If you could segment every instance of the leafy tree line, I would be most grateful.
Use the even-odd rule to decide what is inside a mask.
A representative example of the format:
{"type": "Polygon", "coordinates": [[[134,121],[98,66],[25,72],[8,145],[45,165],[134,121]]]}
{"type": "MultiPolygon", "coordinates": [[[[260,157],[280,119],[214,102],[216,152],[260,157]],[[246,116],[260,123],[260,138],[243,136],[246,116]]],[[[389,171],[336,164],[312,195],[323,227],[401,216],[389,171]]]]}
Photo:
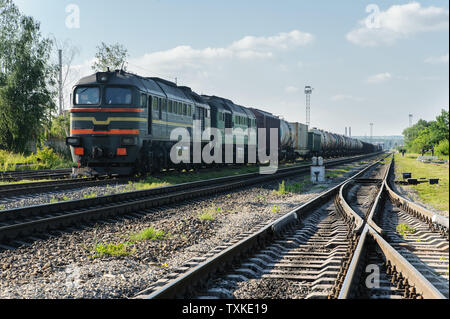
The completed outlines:
{"type": "Polygon", "coordinates": [[[409,152],[420,153],[424,150],[429,150],[433,149],[437,154],[444,155],[449,155],[449,112],[443,109],[442,108],[441,114],[437,116],[435,120],[431,121],[420,120],[414,125],[404,130],[403,134],[405,138],[405,146],[409,152]]]}
{"type": "MultiPolygon", "coordinates": [[[[59,66],[55,63],[50,62],[57,41],[42,36],[40,30],[40,24],[31,17],[22,14],[12,0],[0,0],[0,148],[17,153],[26,153],[28,145],[31,141],[41,145],[49,137],[63,138],[68,135],[69,121],[68,113],[54,116],[57,107],[56,103],[58,94],[57,82],[59,66]]],[[[97,48],[96,61],[92,67],[96,71],[105,71],[109,66],[112,70],[126,67],[127,50],[121,44],[107,45],[103,43],[97,48]]],[[[68,66],[63,80],[67,78],[68,66]]],[[[70,57],[71,62],[75,53],[74,52],[70,57]]]]}
{"type": "Polygon", "coordinates": [[[48,63],[52,47],[52,40],[42,37],[40,30],[40,25],[31,17],[22,15],[11,0],[0,0],[0,120],[0,147],[15,152],[25,152],[28,141],[36,141],[40,138],[44,124],[51,117],[51,112],[55,109],[56,83],[56,67],[48,63]]]}

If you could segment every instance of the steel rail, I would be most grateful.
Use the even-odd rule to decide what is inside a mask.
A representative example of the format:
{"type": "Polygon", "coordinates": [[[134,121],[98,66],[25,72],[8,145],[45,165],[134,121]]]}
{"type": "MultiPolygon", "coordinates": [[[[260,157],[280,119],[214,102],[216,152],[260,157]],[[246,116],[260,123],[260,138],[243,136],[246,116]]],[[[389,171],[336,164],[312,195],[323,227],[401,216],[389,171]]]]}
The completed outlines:
{"type": "MultiPolygon", "coordinates": [[[[94,219],[117,215],[125,215],[136,211],[167,204],[181,200],[189,199],[226,191],[237,188],[303,173],[309,170],[309,165],[280,169],[276,174],[268,175],[260,175],[256,173],[252,173],[212,179],[144,190],[104,196],[93,198],[69,201],[4,210],[0,215],[0,242],[10,240],[18,236],[30,235],[37,231],[45,231],[74,223],[77,219],[90,221],[94,219]],[[52,225],[53,221],[57,224],[52,225]]],[[[360,159],[359,155],[357,158],[349,158],[328,162],[328,165],[337,165],[360,159]]],[[[372,154],[365,157],[375,156],[372,154]]]]}
{"type": "Polygon", "coordinates": [[[387,242],[382,238],[372,225],[376,226],[376,229],[381,230],[372,220],[375,213],[379,208],[381,201],[382,195],[387,185],[386,181],[393,165],[393,161],[391,161],[383,179],[383,184],[376,197],[363,229],[346,275],[338,296],[339,299],[344,299],[351,298],[354,289],[361,274],[362,258],[362,251],[366,249],[367,241],[369,236],[374,240],[382,252],[386,260],[387,264],[395,270],[399,275],[397,280],[404,280],[399,284],[413,288],[407,293],[411,293],[410,297],[419,295],[424,298],[431,299],[446,299],[427,279],[387,242]]]}
{"type": "Polygon", "coordinates": [[[68,177],[71,175],[72,171],[71,169],[56,169],[54,170],[38,170],[32,171],[34,170],[18,171],[5,171],[0,173],[0,181],[16,181],[28,179],[30,180],[43,179],[60,179],[68,177]]]}
{"type": "Polygon", "coordinates": [[[112,184],[116,183],[127,182],[135,179],[123,178],[92,177],[86,178],[68,179],[52,181],[38,182],[24,183],[14,184],[0,185],[0,198],[4,198],[10,196],[20,195],[20,196],[28,194],[41,193],[52,191],[59,191],[82,187],[86,187],[103,185],[111,183],[112,184]]]}
{"type": "Polygon", "coordinates": [[[324,192],[317,197],[298,207],[281,217],[222,251],[206,260],[155,291],[151,288],[145,290],[138,294],[135,298],[144,299],[171,299],[181,295],[187,291],[196,283],[207,277],[216,271],[223,268],[241,255],[245,254],[255,247],[263,246],[265,242],[274,238],[284,229],[295,223],[300,222],[309,212],[330,200],[334,196],[338,193],[342,186],[349,180],[354,179],[363,174],[378,163],[375,163],[368,166],[345,181],[327,191],[324,192]]]}
{"type": "MultiPolygon", "coordinates": [[[[449,218],[444,217],[429,210],[411,201],[406,199],[393,191],[390,185],[389,179],[385,179],[384,183],[386,190],[392,202],[394,202],[397,206],[401,207],[404,211],[408,212],[414,216],[427,223],[431,226],[432,225],[440,226],[440,227],[445,229],[448,234],[449,228],[449,218]]],[[[394,165],[390,166],[390,170],[393,170],[394,165]]],[[[394,159],[392,160],[395,165],[394,159]]]]}

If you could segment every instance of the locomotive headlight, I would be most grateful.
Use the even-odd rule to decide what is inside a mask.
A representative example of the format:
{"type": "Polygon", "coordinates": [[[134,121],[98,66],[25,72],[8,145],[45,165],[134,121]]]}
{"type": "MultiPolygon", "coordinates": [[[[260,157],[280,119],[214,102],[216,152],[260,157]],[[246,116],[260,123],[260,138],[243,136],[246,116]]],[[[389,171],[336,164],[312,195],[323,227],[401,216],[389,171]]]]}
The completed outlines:
{"type": "Polygon", "coordinates": [[[77,137],[67,137],[66,140],[66,145],[73,146],[79,146],[81,143],[81,138],[77,137]]]}
{"type": "Polygon", "coordinates": [[[131,146],[136,145],[136,139],[133,137],[122,137],[122,145],[131,146]]]}

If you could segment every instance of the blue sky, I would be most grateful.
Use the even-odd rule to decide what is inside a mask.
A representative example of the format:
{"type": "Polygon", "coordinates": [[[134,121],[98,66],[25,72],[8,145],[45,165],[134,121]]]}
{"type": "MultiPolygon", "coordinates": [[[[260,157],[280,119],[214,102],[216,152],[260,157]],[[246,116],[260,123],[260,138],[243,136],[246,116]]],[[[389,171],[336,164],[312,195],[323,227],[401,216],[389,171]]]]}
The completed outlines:
{"type": "Polygon", "coordinates": [[[189,86],[200,93],[224,96],[241,105],[257,107],[281,116],[290,121],[305,122],[305,85],[313,86],[311,121],[313,126],[343,134],[346,126],[351,126],[353,135],[369,135],[369,123],[374,122],[374,135],[399,135],[408,124],[408,114],[413,113],[415,122],[420,118],[431,120],[444,108],[448,109],[449,97],[448,55],[449,51],[449,21],[448,1],[324,1],[268,1],[159,0],[155,1],[131,0],[127,1],[101,0],[14,0],[21,10],[41,22],[43,36],[55,36],[59,41],[68,40],[80,50],[72,64],[71,83],[81,76],[88,75],[97,47],[101,42],[124,44],[130,54],[128,70],[146,76],[159,76],[173,81],[176,76],[179,84],[189,86]],[[79,28],[69,28],[65,22],[72,12],[66,13],[66,9],[71,3],[79,7],[79,28]],[[376,25],[364,22],[366,18],[376,12],[376,25]],[[366,12],[366,7],[372,3],[379,11],[366,12]]]}

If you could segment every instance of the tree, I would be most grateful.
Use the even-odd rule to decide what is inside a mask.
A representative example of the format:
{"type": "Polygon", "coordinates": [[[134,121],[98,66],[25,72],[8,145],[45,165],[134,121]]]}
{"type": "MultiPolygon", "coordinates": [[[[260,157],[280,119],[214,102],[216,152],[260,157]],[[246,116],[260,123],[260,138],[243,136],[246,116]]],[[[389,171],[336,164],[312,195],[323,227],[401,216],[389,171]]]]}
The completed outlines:
{"type": "Polygon", "coordinates": [[[421,131],[429,126],[429,124],[427,121],[420,119],[417,123],[410,127],[405,129],[403,133],[405,139],[404,141],[406,148],[415,152],[419,152],[421,149],[416,149],[416,145],[413,145],[414,140],[418,137],[421,131]]]}
{"type": "Polygon", "coordinates": [[[48,64],[52,43],[49,39],[43,38],[40,33],[40,25],[31,17],[21,15],[19,11],[11,0],[0,0],[0,60],[3,66],[0,85],[0,145],[11,151],[25,153],[28,141],[37,140],[42,132],[43,122],[50,117],[51,111],[55,109],[54,97],[56,96],[55,87],[56,70],[54,66],[48,64]]]}
{"type": "Polygon", "coordinates": [[[405,137],[405,144],[408,150],[412,152],[420,152],[424,149],[429,149],[438,147],[439,149],[438,153],[445,155],[448,153],[449,127],[449,112],[443,109],[440,115],[436,117],[436,120],[432,121],[419,120],[416,124],[404,130],[403,134],[405,137]]]}
{"type": "Polygon", "coordinates": [[[102,42],[100,46],[96,46],[98,50],[95,56],[96,60],[92,66],[92,69],[96,72],[106,71],[109,68],[113,70],[120,69],[126,70],[127,65],[128,52],[126,48],[122,45],[117,43],[113,45],[108,45],[102,42]]]}
{"type": "MultiPolygon", "coordinates": [[[[63,40],[58,40],[54,35],[52,38],[55,48],[52,53],[52,58],[51,60],[54,65],[58,65],[58,72],[59,70],[59,50],[63,51],[62,52],[62,107],[62,112],[66,106],[66,101],[70,105],[69,97],[74,83],[80,76],[80,72],[76,69],[71,66],[76,56],[79,55],[80,51],[79,47],[75,46],[69,39],[63,40]]],[[[61,115],[59,111],[59,115],[61,115]]]]}
{"type": "Polygon", "coordinates": [[[440,115],[436,117],[436,121],[433,121],[431,125],[431,133],[432,139],[434,144],[437,144],[444,139],[449,140],[449,112],[443,109],[442,109],[440,115]]]}

